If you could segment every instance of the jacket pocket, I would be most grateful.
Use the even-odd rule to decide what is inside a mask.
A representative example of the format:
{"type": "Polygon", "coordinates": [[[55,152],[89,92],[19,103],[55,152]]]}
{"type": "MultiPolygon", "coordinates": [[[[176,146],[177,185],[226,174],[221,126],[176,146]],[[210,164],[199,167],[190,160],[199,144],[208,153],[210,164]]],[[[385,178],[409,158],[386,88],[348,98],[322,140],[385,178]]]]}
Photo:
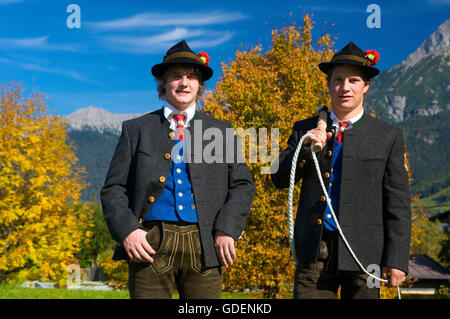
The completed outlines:
{"type": "Polygon", "coordinates": [[[143,155],[151,157],[151,154],[141,150],[137,150],[136,154],[141,155],[143,155]]]}

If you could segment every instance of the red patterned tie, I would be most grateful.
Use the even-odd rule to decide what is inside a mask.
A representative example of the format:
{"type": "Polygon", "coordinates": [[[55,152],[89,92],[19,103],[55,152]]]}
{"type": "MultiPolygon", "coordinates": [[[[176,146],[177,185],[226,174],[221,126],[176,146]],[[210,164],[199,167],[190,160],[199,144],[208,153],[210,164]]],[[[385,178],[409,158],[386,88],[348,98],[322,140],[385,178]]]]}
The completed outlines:
{"type": "Polygon", "coordinates": [[[336,138],[339,144],[341,144],[343,136],[343,134],[346,128],[348,127],[349,123],[347,122],[343,122],[339,121],[339,132],[337,133],[336,138]]]}
{"type": "Polygon", "coordinates": [[[184,137],[184,122],[186,118],[184,114],[177,114],[173,116],[173,117],[177,123],[176,130],[176,134],[177,138],[181,141],[183,141],[184,137]]]}

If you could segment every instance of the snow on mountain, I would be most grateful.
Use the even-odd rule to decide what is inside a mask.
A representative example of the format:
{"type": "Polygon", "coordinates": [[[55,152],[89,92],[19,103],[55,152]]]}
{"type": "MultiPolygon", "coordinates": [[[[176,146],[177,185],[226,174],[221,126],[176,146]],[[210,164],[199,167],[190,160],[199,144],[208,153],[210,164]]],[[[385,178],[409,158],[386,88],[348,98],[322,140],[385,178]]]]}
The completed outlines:
{"type": "Polygon", "coordinates": [[[89,129],[101,132],[101,133],[108,132],[119,134],[121,134],[122,122],[129,119],[135,118],[144,114],[132,113],[122,114],[110,112],[101,108],[97,108],[90,106],[79,109],[65,117],[68,124],[68,130],[84,130],[89,129]]]}

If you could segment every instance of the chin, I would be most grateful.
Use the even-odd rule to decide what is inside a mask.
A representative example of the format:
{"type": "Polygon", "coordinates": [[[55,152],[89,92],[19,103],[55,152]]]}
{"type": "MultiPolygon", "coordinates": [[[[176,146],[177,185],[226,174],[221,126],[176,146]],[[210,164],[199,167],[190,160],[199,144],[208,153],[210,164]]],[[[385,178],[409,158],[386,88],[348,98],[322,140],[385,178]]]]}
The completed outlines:
{"type": "Polygon", "coordinates": [[[336,105],[336,108],[343,111],[348,111],[352,109],[353,107],[349,105],[348,105],[345,103],[338,103],[340,104],[336,105]]]}

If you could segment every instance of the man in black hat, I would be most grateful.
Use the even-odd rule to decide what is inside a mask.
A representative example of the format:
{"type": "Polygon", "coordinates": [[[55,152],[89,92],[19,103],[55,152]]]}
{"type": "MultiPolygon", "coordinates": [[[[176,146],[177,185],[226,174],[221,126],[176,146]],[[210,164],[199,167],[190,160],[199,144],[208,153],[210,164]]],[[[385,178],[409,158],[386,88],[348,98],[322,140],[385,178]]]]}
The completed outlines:
{"type": "Polygon", "coordinates": [[[242,234],[255,192],[255,188],[247,165],[237,161],[239,148],[235,137],[230,150],[228,145],[214,151],[221,154],[224,158],[211,160],[202,156],[205,148],[204,132],[209,129],[219,131],[224,138],[232,125],[196,110],[196,103],[201,95],[205,81],[211,78],[213,71],[208,65],[210,57],[204,52],[195,55],[184,40],[168,50],[161,63],[153,66],[152,72],[158,83],[158,95],[166,101],[161,109],[137,118],[123,122],[122,132],[104,184],[101,190],[101,199],[104,216],[112,236],[117,242],[113,260],[129,259],[129,276],[128,285],[131,298],[171,298],[175,285],[181,298],[220,298],[222,287],[221,265],[228,267],[232,265],[236,255],[234,243],[242,234]],[[225,157],[231,151],[235,158],[225,157]],[[196,149],[195,145],[201,145],[201,149],[196,149]]]}
{"type": "Polygon", "coordinates": [[[303,179],[294,232],[297,261],[294,285],[294,298],[335,298],[339,287],[341,298],[379,298],[379,292],[371,278],[367,282],[367,275],[360,268],[340,237],[325,195],[322,190],[312,158],[310,146],[311,142],[322,145],[324,150],[317,154],[322,176],[335,214],[343,232],[355,254],[367,271],[380,269],[383,278],[389,278],[390,285],[397,286],[403,282],[408,269],[411,218],[408,177],[404,161],[405,148],[402,130],[382,122],[366,113],[363,107],[364,96],[370,88],[370,79],[378,74],[379,70],[373,67],[379,59],[378,53],[373,50],[364,52],[352,42],[332,57],[331,61],[319,64],[320,70],[326,73],[332,108],[328,114],[326,131],[317,127],[318,116],[295,123],[287,147],[279,156],[279,170],[270,177],[277,188],[288,188],[292,158],[300,138],[309,132],[312,136],[306,139],[298,157],[295,180],[303,179]]]}

